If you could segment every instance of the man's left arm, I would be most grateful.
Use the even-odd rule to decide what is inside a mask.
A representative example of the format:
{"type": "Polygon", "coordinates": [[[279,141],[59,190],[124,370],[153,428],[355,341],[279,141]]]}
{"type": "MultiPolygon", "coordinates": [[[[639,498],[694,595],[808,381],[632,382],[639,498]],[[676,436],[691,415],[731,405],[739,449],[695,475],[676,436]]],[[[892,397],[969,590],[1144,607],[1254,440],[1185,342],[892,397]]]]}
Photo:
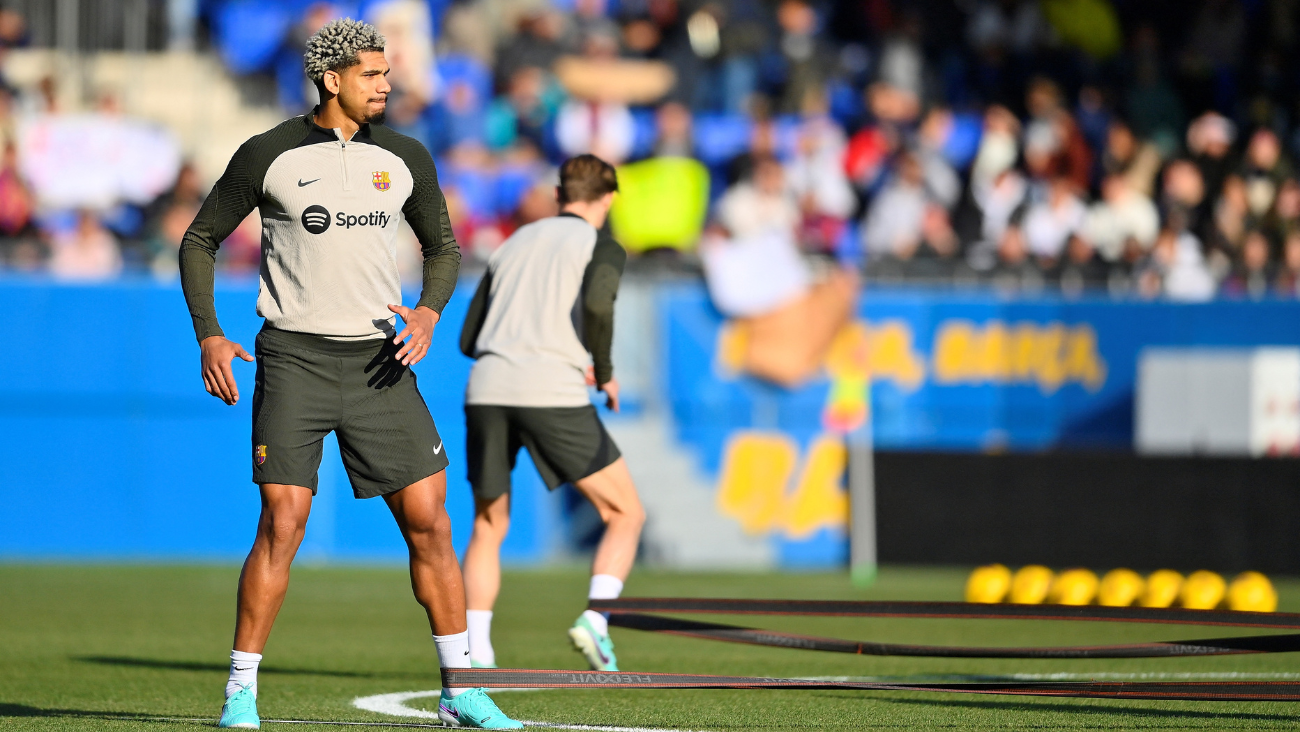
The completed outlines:
{"type": "Polygon", "coordinates": [[[598,234],[597,241],[583,278],[583,342],[593,358],[593,373],[596,386],[608,395],[611,409],[617,409],[617,383],[613,378],[613,367],[611,354],[614,325],[614,306],[627,255],[605,227],[598,234]]]}
{"type": "Polygon", "coordinates": [[[433,331],[456,286],[461,255],[451,227],[445,198],[439,187],[433,161],[427,150],[416,143],[411,150],[403,150],[403,158],[411,171],[414,185],[412,193],[403,206],[403,214],[420,243],[423,256],[423,284],[421,296],[415,308],[407,308],[397,304],[388,307],[402,317],[407,326],[394,338],[397,343],[406,342],[395,356],[405,364],[416,364],[426,355],[433,331]]]}

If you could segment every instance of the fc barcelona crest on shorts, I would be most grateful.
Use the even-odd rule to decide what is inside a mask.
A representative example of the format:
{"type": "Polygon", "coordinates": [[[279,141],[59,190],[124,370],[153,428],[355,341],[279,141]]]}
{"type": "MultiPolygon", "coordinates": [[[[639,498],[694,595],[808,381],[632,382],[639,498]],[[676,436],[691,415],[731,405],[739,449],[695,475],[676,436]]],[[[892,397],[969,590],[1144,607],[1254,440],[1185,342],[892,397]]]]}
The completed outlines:
{"type": "Polygon", "coordinates": [[[267,445],[256,445],[254,451],[254,458],[257,465],[261,465],[265,463],[267,455],[267,445]]]}
{"type": "Polygon", "coordinates": [[[372,181],[375,188],[380,191],[387,191],[391,186],[390,176],[388,171],[373,171],[372,181]]]}

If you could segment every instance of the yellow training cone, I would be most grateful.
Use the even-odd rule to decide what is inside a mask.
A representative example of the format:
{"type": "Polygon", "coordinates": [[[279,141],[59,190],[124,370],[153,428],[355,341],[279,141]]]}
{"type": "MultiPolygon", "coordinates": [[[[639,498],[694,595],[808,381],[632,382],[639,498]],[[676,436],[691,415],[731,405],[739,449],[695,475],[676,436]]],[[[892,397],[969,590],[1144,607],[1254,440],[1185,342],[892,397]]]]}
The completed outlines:
{"type": "Polygon", "coordinates": [[[1053,579],[1053,572],[1046,567],[1039,565],[1029,565],[1022,568],[1015,573],[1012,579],[1009,602],[1020,604],[1040,604],[1046,599],[1053,579]]]}
{"type": "Polygon", "coordinates": [[[1266,576],[1258,572],[1249,571],[1239,574],[1228,587],[1226,600],[1229,609],[1236,611],[1273,612],[1277,609],[1278,599],[1276,590],[1266,576]]]}
{"type": "Polygon", "coordinates": [[[971,573],[966,584],[965,593],[966,602],[975,603],[1000,603],[1006,597],[1011,585],[1012,578],[1010,570],[1002,564],[994,564],[978,567],[971,573]]]}
{"type": "Polygon", "coordinates": [[[1126,607],[1132,605],[1142,593],[1146,584],[1140,575],[1130,569],[1119,568],[1110,571],[1103,576],[1100,582],[1097,598],[1098,605],[1117,607],[1126,607]]]}
{"type": "Polygon", "coordinates": [[[1090,603],[1097,592],[1099,582],[1097,577],[1092,571],[1085,569],[1072,569],[1063,572],[1056,577],[1051,586],[1048,597],[1048,602],[1066,605],[1086,605],[1090,603]]]}
{"type": "Polygon", "coordinates": [[[1182,607],[1190,609],[1213,609],[1224,599],[1226,584],[1223,578],[1216,573],[1205,570],[1200,570],[1189,575],[1184,582],[1180,591],[1179,596],[1182,607]]]}
{"type": "Polygon", "coordinates": [[[1181,574],[1172,570],[1163,569],[1152,573],[1147,579],[1145,588],[1139,598],[1139,605],[1145,607],[1167,608],[1171,606],[1178,597],[1183,580],[1181,574]]]}

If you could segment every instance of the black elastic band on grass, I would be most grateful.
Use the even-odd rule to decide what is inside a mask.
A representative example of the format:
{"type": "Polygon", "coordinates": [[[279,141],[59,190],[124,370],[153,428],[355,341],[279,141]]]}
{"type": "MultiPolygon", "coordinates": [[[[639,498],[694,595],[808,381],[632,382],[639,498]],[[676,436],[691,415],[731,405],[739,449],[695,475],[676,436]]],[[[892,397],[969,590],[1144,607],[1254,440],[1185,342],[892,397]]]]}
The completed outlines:
{"type": "Polygon", "coordinates": [[[819,601],[719,599],[628,598],[613,600],[589,600],[589,609],[608,613],[612,626],[705,639],[775,647],[882,656],[978,658],[1142,658],[1293,652],[1300,651],[1300,634],[1236,637],[1095,646],[994,648],[894,644],[811,636],[645,614],[653,612],[862,617],[1100,621],[1206,625],[1279,629],[1300,629],[1300,614],[1156,608],[1049,605],[998,605],[966,603],[819,601]]]}
{"type": "Polygon", "coordinates": [[[971,658],[1141,658],[1271,653],[1300,651],[1300,634],[1256,636],[1096,646],[1000,648],[939,646],[881,643],[792,634],[783,632],[633,613],[610,614],[609,624],[613,626],[704,639],[774,647],[880,656],[971,658]]]}
{"type": "Polygon", "coordinates": [[[525,669],[445,669],[441,670],[443,687],[571,689],[577,688],[630,689],[786,689],[899,691],[1125,699],[1214,701],[1300,701],[1300,682],[1290,681],[1264,682],[1004,682],[982,683],[887,683],[661,673],[568,671],[525,669]]]}
{"type": "Polygon", "coordinates": [[[902,617],[956,619],[1004,619],[1139,622],[1168,624],[1216,625],[1300,630],[1300,614],[1163,608],[966,603],[954,602],[854,601],[823,601],[752,599],[665,598],[622,598],[610,600],[589,600],[589,610],[609,613],[664,612],[687,613],[865,617],[902,617]]]}

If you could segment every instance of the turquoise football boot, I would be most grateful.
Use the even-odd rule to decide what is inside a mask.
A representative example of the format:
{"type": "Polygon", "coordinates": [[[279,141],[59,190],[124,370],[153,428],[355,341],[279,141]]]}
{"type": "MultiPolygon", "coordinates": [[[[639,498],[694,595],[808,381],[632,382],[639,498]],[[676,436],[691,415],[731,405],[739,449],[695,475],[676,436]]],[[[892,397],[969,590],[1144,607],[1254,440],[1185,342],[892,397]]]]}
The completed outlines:
{"type": "Polygon", "coordinates": [[[256,699],[251,684],[240,687],[240,690],[227,699],[223,707],[218,727],[223,728],[246,729],[260,729],[260,719],[257,712],[256,699]]]}
{"type": "Polygon", "coordinates": [[[479,668],[494,669],[499,667],[494,663],[488,664],[479,662],[475,660],[471,659],[471,668],[479,668]]]}
{"type": "Polygon", "coordinates": [[[568,632],[570,638],[576,650],[583,654],[593,670],[600,671],[615,672],[619,671],[612,641],[608,634],[598,633],[585,616],[580,616],[568,632]]]}
{"type": "Polygon", "coordinates": [[[523,723],[508,717],[499,709],[483,688],[473,688],[452,698],[444,688],[440,698],[438,713],[440,720],[449,726],[484,729],[519,729],[523,727],[523,723]]]}

